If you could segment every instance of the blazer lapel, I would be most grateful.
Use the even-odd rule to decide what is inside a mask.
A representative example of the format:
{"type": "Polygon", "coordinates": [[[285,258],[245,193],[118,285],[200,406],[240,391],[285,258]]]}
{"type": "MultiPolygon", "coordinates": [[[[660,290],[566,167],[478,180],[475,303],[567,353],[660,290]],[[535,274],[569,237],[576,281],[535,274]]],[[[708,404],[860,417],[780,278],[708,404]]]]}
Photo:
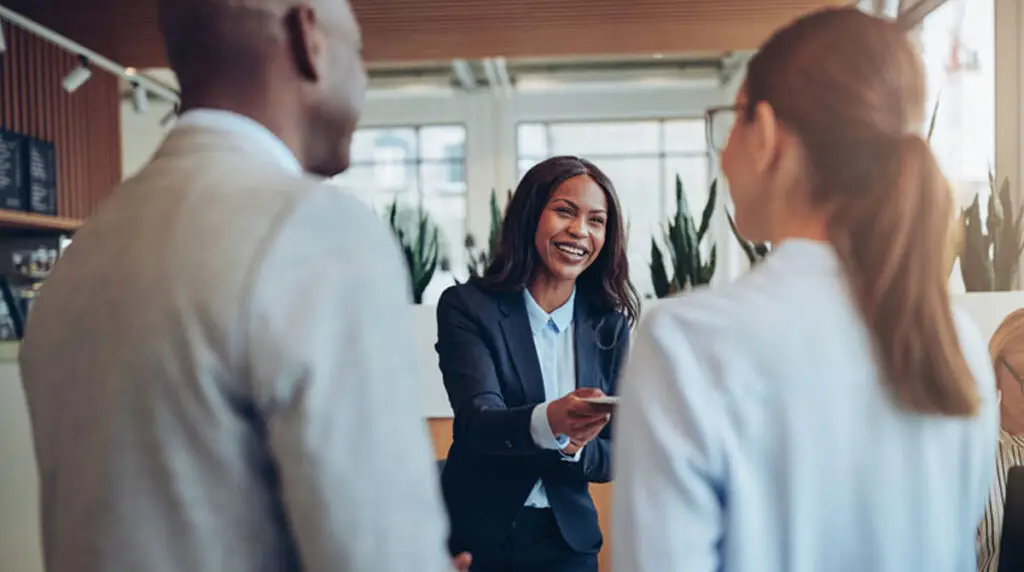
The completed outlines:
{"type": "Polygon", "coordinates": [[[599,364],[599,354],[593,317],[589,308],[581,296],[577,295],[573,322],[576,365],[576,374],[577,388],[596,388],[603,389],[599,364]]]}
{"type": "Polygon", "coordinates": [[[539,403],[545,401],[546,396],[542,374],[525,305],[521,292],[508,294],[502,301],[501,307],[505,316],[501,321],[501,327],[504,339],[512,359],[513,365],[523,389],[524,398],[527,403],[539,403]]]}

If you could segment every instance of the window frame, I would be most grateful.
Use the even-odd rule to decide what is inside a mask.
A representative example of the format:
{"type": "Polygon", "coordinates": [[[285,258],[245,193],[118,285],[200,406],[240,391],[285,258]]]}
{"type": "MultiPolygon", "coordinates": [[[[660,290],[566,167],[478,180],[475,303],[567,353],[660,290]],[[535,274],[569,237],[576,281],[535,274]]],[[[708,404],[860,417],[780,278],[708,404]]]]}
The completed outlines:
{"type": "MultiPolygon", "coordinates": [[[[415,158],[411,160],[402,160],[401,164],[414,167],[416,175],[416,205],[419,209],[424,207],[424,188],[422,167],[424,163],[431,164],[445,165],[461,163],[463,175],[463,180],[466,185],[466,191],[461,195],[467,200],[467,219],[463,225],[463,242],[468,231],[468,209],[469,191],[468,171],[469,167],[467,145],[469,138],[469,126],[465,121],[459,122],[429,122],[359,125],[356,130],[399,130],[412,129],[416,148],[415,158]],[[421,152],[422,145],[420,135],[423,128],[458,127],[462,129],[464,135],[463,152],[460,160],[438,159],[424,159],[421,152]]],[[[355,167],[373,167],[381,162],[372,160],[363,161],[352,160],[346,171],[355,167]]]]}
{"type": "MultiPolygon", "coordinates": [[[[532,120],[521,118],[514,122],[514,162],[518,181],[521,176],[519,172],[519,164],[523,159],[539,162],[549,157],[520,156],[519,152],[520,148],[520,127],[527,124],[543,126],[545,134],[545,144],[550,154],[552,143],[550,128],[552,124],[570,125],[577,124],[595,125],[633,123],[658,123],[658,147],[659,151],[655,154],[643,152],[622,154],[588,154],[582,157],[598,164],[603,159],[654,159],[658,160],[659,198],[660,219],[664,219],[669,214],[665,207],[669,197],[668,193],[675,191],[669,187],[674,183],[665,180],[666,158],[703,158],[706,163],[706,172],[709,185],[714,179],[714,152],[708,140],[704,141],[705,151],[666,151],[666,123],[681,121],[698,121],[704,124],[706,129],[707,117],[694,115],[674,116],[661,115],[649,117],[632,117],[614,118],[604,117],[592,119],[581,118],[532,120]]],[[[705,205],[699,205],[699,209],[703,209],[705,205]]]]}

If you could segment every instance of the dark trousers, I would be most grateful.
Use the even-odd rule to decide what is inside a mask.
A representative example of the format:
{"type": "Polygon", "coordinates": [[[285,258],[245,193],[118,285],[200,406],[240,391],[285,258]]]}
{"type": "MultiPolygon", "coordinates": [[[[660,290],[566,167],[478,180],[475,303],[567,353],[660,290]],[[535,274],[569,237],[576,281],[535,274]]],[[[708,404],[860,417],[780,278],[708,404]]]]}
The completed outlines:
{"type": "Polygon", "coordinates": [[[551,509],[538,509],[526,507],[521,512],[510,532],[496,552],[488,554],[473,554],[473,563],[470,572],[598,572],[598,554],[585,554],[574,551],[565,541],[551,509]]]}

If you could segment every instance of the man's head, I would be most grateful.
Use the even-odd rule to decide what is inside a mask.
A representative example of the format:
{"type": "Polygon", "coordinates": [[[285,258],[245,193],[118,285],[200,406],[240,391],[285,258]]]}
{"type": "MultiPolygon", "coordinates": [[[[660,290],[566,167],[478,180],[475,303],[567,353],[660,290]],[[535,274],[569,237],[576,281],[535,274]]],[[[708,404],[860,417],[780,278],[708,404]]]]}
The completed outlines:
{"type": "Polygon", "coordinates": [[[360,54],[361,44],[359,29],[347,0],[160,0],[160,17],[170,64],[181,84],[184,108],[213,107],[242,113],[264,124],[288,145],[308,171],[325,176],[334,176],[349,167],[349,148],[366,87],[366,76],[360,54]]]}

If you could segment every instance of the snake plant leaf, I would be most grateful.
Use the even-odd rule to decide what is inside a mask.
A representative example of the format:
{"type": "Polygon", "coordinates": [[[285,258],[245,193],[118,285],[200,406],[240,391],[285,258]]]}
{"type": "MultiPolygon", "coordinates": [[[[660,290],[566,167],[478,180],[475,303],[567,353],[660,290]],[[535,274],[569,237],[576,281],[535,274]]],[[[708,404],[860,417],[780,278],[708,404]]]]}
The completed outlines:
{"type": "Polygon", "coordinates": [[[717,196],[717,179],[712,182],[709,192],[708,199],[702,214],[701,223],[698,232],[698,241],[703,239],[708,231],[713,214],[717,196]]]}
{"type": "Polygon", "coordinates": [[[994,286],[997,291],[1008,291],[1013,289],[1017,279],[1021,251],[1022,247],[1021,243],[1020,212],[1017,216],[1013,216],[1013,208],[1008,179],[1004,180],[996,197],[989,202],[999,202],[999,216],[998,225],[992,228],[990,233],[993,237],[993,252],[994,286]]]}
{"type": "MultiPolygon", "coordinates": [[[[499,247],[500,241],[500,232],[504,217],[502,210],[497,197],[496,189],[492,189],[490,199],[490,225],[486,248],[477,253],[474,249],[475,245],[467,245],[468,270],[471,277],[480,277],[492,263],[499,247]]],[[[506,204],[511,201],[512,191],[508,189],[506,195],[506,204]]]]}
{"type": "Polygon", "coordinates": [[[652,284],[657,298],[664,298],[670,294],[670,285],[664,263],[664,259],[655,239],[652,236],[651,243],[651,268],[652,284]]]}
{"type": "Polygon", "coordinates": [[[707,235],[714,209],[717,193],[716,189],[710,189],[708,201],[703,209],[700,225],[696,224],[689,206],[681,178],[677,175],[675,179],[675,189],[676,211],[668,220],[662,230],[664,244],[667,250],[670,264],[666,264],[665,255],[658,246],[656,240],[652,237],[651,264],[651,275],[655,293],[659,298],[672,295],[679,291],[691,289],[699,285],[709,283],[716,264],[710,262],[705,264],[701,250],[701,243],[707,235]],[[668,277],[667,267],[672,269],[672,277],[668,277]]]}
{"type": "Polygon", "coordinates": [[[727,212],[726,215],[732,234],[740,246],[751,265],[756,264],[759,260],[760,257],[755,244],[748,241],[740,235],[735,223],[734,219],[731,214],[727,212]]]}
{"type": "Polygon", "coordinates": [[[994,272],[990,255],[989,240],[982,227],[979,198],[976,196],[969,207],[965,210],[961,218],[963,227],[963,242],[961,258],[961,273],[965,287],[968,292],[987,291],[992,291],[994,286],[994,272]]]}
{"type": "Polygon", "coordinates": [[[396,198],[387,209],[387,220],[400,246],[408,270],[411,292],[414,303],[422,303],[423,294],[437,270],[442,259],[439,230],[430,217],[421,207],[416,210],[411,232],[406,227],[410,222],[399,216],[398,200],[396,198]]]}
{"type": "Polygon", "coordinates": [[[717,263],[717,246],[713,245],[710,252],[708,263],[702,266],[701,269],[700,284],[706,284],[710,282],[716,269],[717,263]]]}

